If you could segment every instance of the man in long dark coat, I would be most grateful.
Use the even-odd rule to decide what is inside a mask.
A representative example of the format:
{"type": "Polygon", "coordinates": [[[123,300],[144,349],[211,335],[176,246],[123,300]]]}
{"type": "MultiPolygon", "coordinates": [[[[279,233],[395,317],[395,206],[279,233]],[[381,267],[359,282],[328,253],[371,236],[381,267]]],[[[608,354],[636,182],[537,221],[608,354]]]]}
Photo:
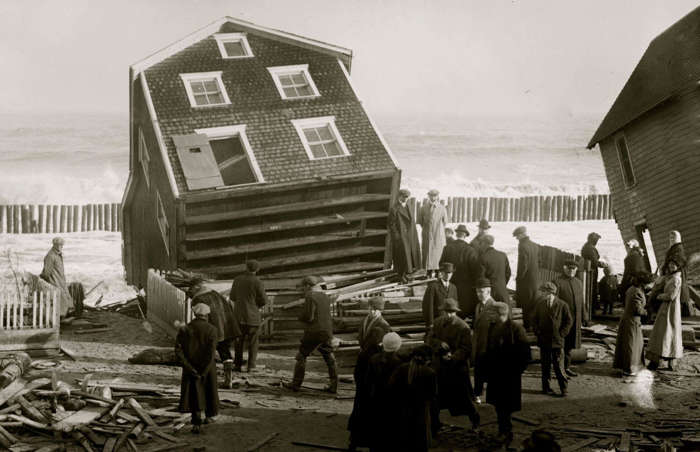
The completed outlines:
{"type": "Polygon", "coordinates": [[[480,260],[481,265],[483,269],[483,276],[491,281],[491,295],[494,300],[504,302],[508,304],[510,301],[510,296],[507,288],[507,284],[511,276],[511,270],[507,255],[504,253],[495,249],[493,245],[495,240],[492,235],[487,234],[482,238],[483,248],[480,260]]]}
{"type": "Polygon", "coordinates": [[[292,383],[283,382],[283,387],[298,392],[304,380],[307,357],[317,349],[322,356],[327,366],[330,382],[324,390],[331,393],[337,393],[338,378],[337,367],[332,345],[333,333],[333,324],[331,314],[331,302],[329,298],[320,288],[321,279],[316,276],[305,276],[302,281],[305,299],[299,319],[305,326],[295,364],[292,383]]]}
{"type": "Polygon", "coordinates": [[[530,348],[524,328],[509,318],[509,305],[499,302],[495,304],[498,312],[498,320],[492,326],[489,332],[487,352],[485,361],[487,369],[487,403],[494,405],[497,415],[499,430],[499,439],[508,447],[513,438],[511,414],[521,410],[522,383],[520,379],[530,360],[530,348]]]}
{"type": "Polygon", "coordinates": [[[591,232],[587,238],[587,242],[582,246],[581,253],[581,257],[586,260],[590,261],[591,265],[592,293],[591,298],[593,306],[590,307],[593,309],[599,307],[598,296],[598,269],[604,267],[606,264],[600,260],[600,256],[596,247],[601,236],[595,232],[591,232]]]}
{"type": "Polygon", "coordinates": [[[465,225],[461,224],[455,229],[456,239],[446,245],[443,251],[440,261],[441,265],[446,262],[454,264],[454,273],[450,280],[457,288],[458,298],[460,308],[465,316],[473,314],[474,307],[474,303],[470,303],[474,297],[474,289],[473,284],[478,277],[479,269],[478,254],[470,244],[465,239],[470,235],[465,225]]]}
{"type": "Polygon", "coordinates": [[[472,353],[471,358],[474,369],[474,394],[476,403],[481,403],[481,399],[484,385],[486,382],[486,369],[485,360],[488,344],[488,335],[492,325],[497,320],[498,314],[496,310],[496,302],[491,295],[491,282],[486,278],[480,278],[475,285],[475,291],[479,300],[475,310],[473,325],[472,353]]]}
{"type": "Polygon", "coordinates": [[[524,226],[520,226],[513,231],[513,235],[519,241],[518,250],[518,259],[516,279],[516,296],[517,306],[522,308],[523,318],[523,324],[526,329],[530,329],[530,324],[538,295],[539,247],[540,246],[531,241],[524,226]]]}
{"type": "Polygon", "coordinates": [[[436,318],[440,317],[445,299],[449,298],[458,299],[458,294],[456,286],[449,281],[454,271],[453,263],[445,262],[441,264],[438,279],[429,283],[424,294],[422,302],[422,312],[426,327],[426,335],[428,334],[436,318]]]}
{"type": "Polygon", "coordinates": [[[582,282],[576,276],[578,269],[578,263],[574,260],[568,260],[564,262],[563,273],[555,282],[558,288],[558,297],[565,302],[566,302],[572,317],[573,324],[565,340],[564,351],[564,368],[567,375],[573,377],[578,375],[571,367],[571,351],[581,347],[581,329],[582,323],[588,323],[588,312],[584,309],[583,286],[582,282]]]}
{"type": "Polygon", "coordinates": [[[618,288],[620,293],[620,299],[625,300],[627,290],[632,284],[632,280],[633,276],[641,272],[651,270],[646,267],[643,251],[636,239],[627,241],[628,253],[624,260],[624,269],[621,283],[618,288]]]}
{"type": "Polygon", "coordinates": [[[532,321],[533,330],[537,338],[538,345],[540,350],[542,390],[544,394],[554,395],[549,383],[551,367],[553,366],[562,397],[567,395],[567,380],[563,372],[563,350],[565,339],[571,328],[573,321],[567,304],[556,296],[559,288],[552,282],[545,282],[541,288],[544,296],[537,301],[532,321]]]}
{"type": "Polygon", "coordinates": [[[370,360],[373,356],[382,351],[382,340],[387,333],[391,332],[391,328],[382,315],[385,303],[384,297],[374,297],[369,300],[369,313],[360,325],[358,335],[360,349],[353,373],[356,388],[353,409],[348,422],[348,429],[350,433],[350,449],[357,447],[369,447],[370,443],[372,427],[371,422],[371,404],[369,400],[369,386],[365,383],[370,360]]]}
{"type": "Polygon", "coordinates": [[[476,249],[478,253],[481,253],[483,246],[483,238],[488,232],[491,227],[487,219],[481,219],[478,226],[478,233],[471,242],[471,245],[476,249]]]}
{"type": "MultiPolygon", "coordinates": [[[[234,364],[236,372],[240,372],[243,360],[243,350],[245,342],[248,341],[248,356],[247,369],[249,373],[255,370],[258,347],[259,328],[262,320],[259,310],[268,303],[264,286],[256,274],[261,266],[254,259],[246,262],[247,271],[234,279],[230,293],[230,298],[234,305],[234,317],[240,331],[235,340],[235,357],[234,364]]],[[[228,369],[224,361],[225,379],[225,387],[230,381],[230,363],[228,369]]]]}
{"type": "MultiPolygon", "coordinates": [[[[449,409],[451,416],[468,415],[474,429],[478,428],[480,421],[480,417],[472,401],[473,392],[469,374],[469,361],[471,354],[471,331],[468,325],[455,314],[459,309],[457,301],[451,298],[447,298],[444,304],[443,313],[435,322],[434,327],[430,333],[427,342],[434,350],[433,364],[438,376],[439,409],[449,409]]],[[[439,413],[435,413],[435,418],[439,420],[439,413]]]]}
{"type": "Polygon", "coordinates": [[[181,390],[179,406],[179,411],[192,413],[193,433],[200,433],[202,424],[201,411],[205,412],[205,417],[204,423],[210,423],[218,413],[218,406],[219,402],[215,361],[215,356],[217,341],[217,330],[206,320],[211,308],[205,304],[199,303],[192,308],[195,317],[190,323],[179,330],[176,338],[175,353],[182,365],[181,390]]]}
{"type": "Polygon", "coordinates": [[[65,276],[62,250],[64,245],[64,240],[59,237],[55,237],[52,241],[52,247],[46,255],[44,259],[44,263],[42,271],[40,275],[41,278],[58,289],[60,297],[60,316],[65,317],[70,309],[74,309],[74,301],[68,290],[65,276]]]}
{"type": "Polygon", "coordinates": [[[388,226],[391,239],[394,269],[399,276],[405,281],[406,275],[421,267],[421,260],[420,247],[416,227],[416,221],[407,203],[410,193],[406,188],[399,191],[398,202],[391,207],[388,217],[388,226]]]}

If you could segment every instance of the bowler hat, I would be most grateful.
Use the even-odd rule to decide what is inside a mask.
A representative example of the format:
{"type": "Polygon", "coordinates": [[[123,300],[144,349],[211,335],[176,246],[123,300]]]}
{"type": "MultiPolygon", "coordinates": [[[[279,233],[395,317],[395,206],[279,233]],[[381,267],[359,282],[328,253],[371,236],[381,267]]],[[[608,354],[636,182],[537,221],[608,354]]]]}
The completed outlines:
{"type": "Polygon", "coordinates": [[[210,308],[207,304],[203,303],[197,303],[192,309],[193,314],[197,316],[204,316],[210,314],[210,308]]]}
{"type": "Polygon", "coordinates": [[[383,297],[379,296],[374,296],[369,299],[369,306],[375,309],[379,310],[383,310],[385,305],[385,300],[383,297]]]}
{"type": "Polygon", "coordinates": [[[523,235],[527,235],[527,230],[525,226],[518,226],[513,232],[513,236],[517,236],[523,234],[523,235]]]}
{"type": "Polygon", "coordinates": [[[567,267],[578,267],[579,266],[575,259],[566,259],[563,265],[567,267]]]}
{"type": "Polygon", "coordinates": [[[459,224],[455,230],[456,233],[465,233],[468,237],[470,233],[469,232],[465,224],[459,224]]]}
{"type": "Polygon", "coordinates": [[[491,227],[487,219],[481,219],[478,227],[481,229],[488,229],[491,227]]]}
{"type": "Polygon", "coordinates": [[[399,192],[399,196],[406,197],[410,197],[411,193],[408,189],[400,189],[399,192]]]}
{"type": "Polygon", "coordinates": [[[446,312],[456,312],[461,311],[458,305],[458,302],[452,298],[446,298],[444,301],[442,309],[446,312]]]}
{"type": "Polygon", "coordinates": [[[309,276],[305,276],[302,280],[302,285],[307,286],[314,286],[318,284],[322,281],[318,276],[310,275],[309,276]]]}
{"type": "Polygon", "coordinates": [[[432,196],[435,195],[435,196],[439,195],[439,190],[435,189],[432,189],[428,191],[428,195],[432,196]]]}
{"type": "Polygon", "coordinates": [[[491,282],[488,278],[482,277],[478,278],[474,286],[476,288],[490,288],[491,286],[491,282]]]}
{"type": "Polygon", "coordinates": [[[258,261],[256,260],[250,260],[246,262],[246,267],[249,272],[256,272],[260,269],[260,265],[258,261]]]}
{"type": "Polygon", "coordinates": [[[540,291],[547,293],[550,293],[556,295],[558,292],[558,288],[555,283],[554,283],[550,281],[543,283],[540,287],[540,291]]]}
{"type": "Polygon", "coordinates": [[[452,263],[448,262],[443,262],[440,266],[440,271],[447,273],[453,273],[454,271],[454,266],[452,263]]]}

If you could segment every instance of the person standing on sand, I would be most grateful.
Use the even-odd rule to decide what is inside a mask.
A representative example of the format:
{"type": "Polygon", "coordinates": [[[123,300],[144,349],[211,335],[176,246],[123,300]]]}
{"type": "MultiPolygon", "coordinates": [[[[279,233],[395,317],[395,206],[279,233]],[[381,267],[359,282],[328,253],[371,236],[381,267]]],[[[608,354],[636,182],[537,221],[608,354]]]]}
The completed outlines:
{"type": "Polygon", "coordinates": [[[649,370],[656,370],[661,360],[667,361],[669,369],[674,370],[677,364],[677,360],[683,357],[682,331],[680,297],[682,284],[680,266],[674,260],[670,260],[665,263],[668,273],[660,278],[656,283],[652,292],[663,290],[656,298],[661,302],[647,346],[647,357],[650,362],[648,366],[649,370]]]}
{"type": "Polygon", "coordinates": [[[69,293],[65,277],[63,256],[62,251],[64,244],[63,238],[59,237],[55,237],[52,241],[52,247],[45,256],[43,268],[40,277],[50,284],[58,288],[60,297],[60,316],[65,317],[74,307],[74,302],[72,297],[69,293]]]}
{"type": "Polygon", "coordinates": [[[587,236],[587,241],[583,246],[581,250],[581,257],[586,260],[590,261],[591,265],[592,292],[591,298],[593,306],[590,307],[586,306],[586,310],[591,309],[591,311],[598,308],[599,304],[598,297],[598,269],[606,266],[606,263],[600,260],[600,256],[596,247],[598,242],[601,237],[598,233],[592,232],[587,236]]]}
{"type": "Polygon", "coordinates": [[[578,269],[578,265],[575,260],[569,259],[564,262],[562,275],[555,281],[558,291],[558,297],[567,304],[572,320],[573,324],[565,339],[564,350],[564,369],[566,374],[571,377],[579,376],[571,367],[571,351],[581,347],[581,326],[587,324],[588,320],[588,312],[584,309],[583,284],[576,276],[578,269]]]}
{"type": "Polygon", "coordinates": [[[624,311],[619,323],[613,364],[613,368],[622,370],[623,376],[634,376],[644,364],[643,350],[644,346],[644,339],[642,329],[641,316],[645,315],[646,296],[643,288],[654,280],[649,272],[641,271],[632,277],[632,284],[626,291],[624,311]]]}
{"type": "Polygon", "coordinates": [[[491,227],[489,223],[486,219],[481,219],[478,225],[478,232],[474,239],[472,240],[471,245],[476,249],[478,253],[481,253],[483,246],[482,238],[488,233],[488,231],[491,227]]]}
{"type": "Polygon", "coordinates": [[[533,330],[536,336],[540,353],[541,367],[542,393],[548,395],[555,395],[549,384],[551,367],[553,367],[561,391],[560,396],[564,398],[567,394],[567,380],[562,370],[563,360],[562,350],[565,344],[565,339],[571,328],[573,321],[567,304],[556,296],[558,289],[554,282],[546,282],[541,287],[544,297],[537,301],[532,323],[533,330]]]}
{"type": "Polygon", "coordinates": [[[388,220],[388,228],[391,239],[394,270],[402,280],[404,282],[408,281],[406,275],[411,273],[421,267],[421,262],[420,247],[417,233],[415,220],[407,202],[410,195],[410,191],[406,189],[400,189],[398,197],[398,202],[393,205],[389,211],[388,220]]]}
{"type": "Polygon", "coordinates": [[[454,271],[454,267],[452,263],[448,262],[441,263],[438,279],[429,283],[425,291],[422,301],[422,312],[426,328],[426,338],[432,327],[434,322],[442,313],[444,302],[446,298],[458,299],[458,294],[457,287],[449,281],[454,271]]]}
{"type": "Polygon", "coordinates": [[[535,302],[537,298],[539,263],[539,246],[530,240],[525,226],[519,226],[513,232],[513,236],[519,241],[518,250],[518,258],[516,280],[516,300],[517,306],[522,308],[523,320],[523,324],[527,331],[530,329],[530,324],[535,306],[535,302]]]}
{"type": "Polygon", "coordinates": [[[687,260],[682,241],[680,232],[674,230],[669,233],[669,247],[666,252],[664,262],[661,267],[661,275],[668,274],[668,267],[667,263],[671,260],[675,261],[680,268],[682,282],[680,300],[682,312],[682,316],[695,315],[694,302],[690,299],[687,281],[687,260]]]}
{"type": "Polygon", "coordinates": [[[480,261],[483,272],[483,276],[491,281],[491,294],[494,300],[504,302],[510,304],[510,296],[507,288],[507,284],[511,276],[511,270],[508,259],[506,254],[494,248],[495,238],[491,235],[487,234],[483,236],[482,243],[483,246],[480,261]]]}
{"type": "Polygon", "coordinates": [[[487,278],[480,278],[475,285],[476,287],[475,291],[479,300],[474,313],[472,351],[471,358],[474,369],[474,395],[476,403],[480,405],[484,386],[486,379],[486,367],[485,360],[488,344],[488,335],[492,325],[498,318],[498,313],[496,309],[496,302],[491,296],[492,284],[487,278]]]}
{"type": "Polygon", "coordinates": [[[212,423],[218,412],[219,399],[218,394],[215,356],[217,341],[217,329],[206,320],[211,310],[205,303],[198,303],[192,309],[194,319],[187,325],[179,329],[176,340],[175,353],[182,365],[181,388],[179,407],[180,412],[191,412],[192,433],[200,433],[202,421],[201,412],[205,412],[204,423],[212,423]]]}
{"type": "Polygon", "coordinates": [[[332,343],[333,337],[333,324],[331,314],[330,298],[318,288],[322,280],[316,276],[305,276],[302,281],[305,300],[299,320],[306,324],[297,355],[292,383],[283,382],[282,386],[293,391],[299,391],[304,379],[307,358],[317,348],[327,365],[330,383],[323,389],[328,393],[337,393],[338,375],[332,343]]]}
{"type": "Polygon", "coordinates": [[[458,298],[459,304],[465,315],[472,315],[475,304],[471,304],[471,310],[469,301],[474,297],[474,290],[473,285],[475,277],[475,267],[478,266],[477,255],[472,246],[465,240],[469,233],[465,225],[461,224],[456,228],[456,239],[444,247],[440,261],[441,267],[445,262],[454,263],[454,273],[450,280],[457,288],[458,298]]]}
{"type": "Polygon", "coordinates": [[[417,223],[421,225],[423,266],[431,277],[438,271],[440,258],[444,247],[446,243],[445,234],[445,229],[447,222],[447,213],[445,208],[439,201],[439,190],[432,189],[428,192],[429,202],[422,206],[419,211],[417,223]]]}
{"type": "MultiPolygon", "coordinates": [[[[260,311],[268,302],[264,286],[257,276],[260,266],[257,260],[250,260],[246,262],[246,272],[236,277],[233,281],[229,297],[234,304],[234,317],[240,332],[235,341],[235,357],[234,364],[236,372],[241,372],[243,360],[243,350],[245,342],[248,341],[248,358],[247,369],[249,373],[255,370],[258,345],[259,328],[262,321],[260,311]]],[[[226,362],[224,362],[226,376],[230,374],[226,369],[226,362]]]]}
{"type": "Polygon", "coordinates": [[[649,271],[644,260],[644,253],[637,240],[633,239],[626,242],[628,253],[624,260],[624,268],[622,280],[619,286],[620,298],[624,300],[628,288],[632,286],[632,280],[633,276],[642,271],[649,271]]]}
{"type": "Polygon", "coordinates": [[[603,269],[604,275],[598,283],[598,290],[603,314],[612,314],[614,307],[618,300],[619,294],[619,290],[617,280],[617,275],[612,274],[612,268],[608,266],[603,269]]]}

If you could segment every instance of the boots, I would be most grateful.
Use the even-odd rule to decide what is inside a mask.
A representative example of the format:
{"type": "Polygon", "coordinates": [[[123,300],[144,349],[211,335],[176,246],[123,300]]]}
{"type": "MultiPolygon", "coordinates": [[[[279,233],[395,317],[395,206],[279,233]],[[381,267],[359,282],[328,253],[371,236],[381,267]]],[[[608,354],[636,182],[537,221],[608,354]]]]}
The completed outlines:
{"type": "Polygon", "coordinates": [[[291,383],[283,382],[282,386],[288,389],[295,391],[299,391],[304,379],[305,371],[305,359],[300,359],[297,356],[297,360],[295,365],[293,379],[291,383]]]}
{"type": "Polygon", "coordinates": [[[330,356],[326,359],[326,363],[328,367],[328,370],[330,382],[328,386],[324,387],[326,391],[333,394],[337,393],[338,381],[338,377],[335,359],[331,353],[330,356]]]}
{"type": "Polygon", "coordinates": [[[223,364],[224,370],[224,378],[223,389],[232,389],[232,380],[233,364],[233,360],[225,360],[223,364]]]}

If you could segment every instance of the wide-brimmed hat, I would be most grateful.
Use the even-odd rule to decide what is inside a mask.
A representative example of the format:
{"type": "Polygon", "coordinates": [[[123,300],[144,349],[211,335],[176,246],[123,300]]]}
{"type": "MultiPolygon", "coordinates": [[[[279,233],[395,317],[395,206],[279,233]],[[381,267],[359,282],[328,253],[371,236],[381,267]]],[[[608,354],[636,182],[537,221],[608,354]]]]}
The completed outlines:
{"type": "Polygon", "coordinates": [[[487,219],[481,219],[478,226],[481,229],[488,229],[491,227],[487,219]]]}
{"type": "Polygon", "coordinates": [[[204,316],[210,314],[211,310],[209,306],[207,304],[203,303],[199,303],[192,307],[192,311],[194,315],[199,316],[204,316]]]}
{"type": "Polygon", "coordinates": [[[430,196],[435,195],[435,196],[439,195],[440,191],[436,189],[432,189],[428,191],[428,195],[430,196]]]}
{"type": "Polygon", "coordinates": [[[549,281],[542,284],[539,289],[543,292],[546,293],[550,293],[556,295],[558,292],[558,288],[555,283],[549,281]]]}
{"type": "Polygon", "coordinates": [[[440,266],[440,271],[447,273],[453,273],[454,271],[454,266],[452,263],[448,262],[443,262],[440,266]]]}
{"type": "Polygon", "coordinates": [[[399,350],[401,346],[402,342],[400,336],[395,332],[389,332],[383,336],[382,343],[384,351],[393,352],[399,350]]]}
{"type": "Polygon", "coordinates": [[[400,197],[410,197],[411,193],[408,189],[400,189],[398,193],[400,197]]]}
{"type": "Polygon", "coordinates": [[[385,305],[385,300],[383,297],[379,296],[375,296],[370,298],[368,302],[370,307],[374,309],[381,310],[383,310],[385,305]]]}
{"type": "Polygon", "coordinates": [[[463,233],[469,236],[470,234],[465,224],[459,224],[455,230],[456,233],[463,233]]]}
{"type": "Polygon", "coordinates": [[[516,237],[519,235],[524,234],[522,235],[527,235],[527,228],[524,226],[520,226],[516,228],[515,228],[512,234],[512,235],[516,237]]]}
{"type": "Polygon", "coordinates": [[[458,302],[452,298],[446,298],[444,301],[442,309],[446,312],[458,312],[462,310],[458,307],[458,302]]]}
{"type": "Polygon", "coordinates": [[[488,278],[482,277],[477,279],[474,286],[476,289],[483,288],[490,288],[491,286],[491,282],[488,278]]]}

